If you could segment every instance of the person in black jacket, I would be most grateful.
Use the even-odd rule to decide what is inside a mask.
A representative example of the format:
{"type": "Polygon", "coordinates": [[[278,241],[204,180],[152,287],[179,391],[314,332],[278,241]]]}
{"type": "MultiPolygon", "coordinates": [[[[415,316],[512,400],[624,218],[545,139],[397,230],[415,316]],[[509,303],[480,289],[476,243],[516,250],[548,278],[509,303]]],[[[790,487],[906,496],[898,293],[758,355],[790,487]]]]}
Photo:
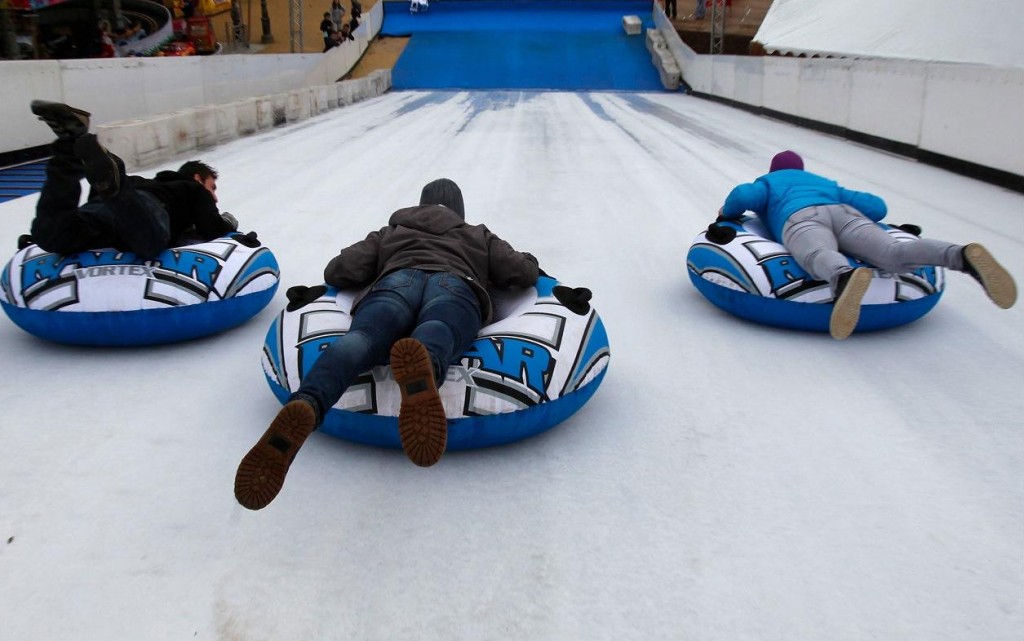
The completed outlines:
{"type": "Polygon", "coordinates": [[[531,254],[517,251],[482,225],[466,224],[461,190],[452,180],[441,178],[424,186],[419,205],[394,211],[387,226],[344,249],[325,267],[325,283],[341,289],[362,288],[353,303],[351,328],[320,355],[295,392],[254,447],[243,457],[235,477],[235,497],[244,507],[255,510],[267,506],[280,491],[288,469],[300,447],[350,385],[363,372],[388,362],[400,390],[399,435],[404,452],[412,462],[423,467],[435,464],[445,452],[447,433],[446,415],[438,392],[450,365],[458,360],[474,341],[481,327],[492,319],[492,305],[487,289],[535,286],[540,273],[537,261],[531,254]]]}
{"type": "Polygon", "coordinates": [[[331,40],[331,34],[336,31],[336,27],[330,12],[324,12],[322,21],[319,26],[324,42],[324,52],[325,52],[337,45],[331,40]]]}
{"type": "Polygon", "coordinates": [[[229,213],[221,214],[217,208],[216,186],[217,172],[206,164],[196,161],[185,163],[179,171],[161,171],[153,179],[126,175],[123,161],[102,147],[94,134],[88,133],[90,113],[59,103],[34,100],[31,106],[32,112],[51,127],[57,136],[47,168],[47,174],[31,227],[31,240],[44,250],[65,255],[105,247],[132,252],[143,258],[152,258],[168,247],[177,245],[187,236],[189,240],[209,240],[237,230],[237,221],[229,213]],[[91,186],[87,202],[79,206],[83,174],[91,186]]]}

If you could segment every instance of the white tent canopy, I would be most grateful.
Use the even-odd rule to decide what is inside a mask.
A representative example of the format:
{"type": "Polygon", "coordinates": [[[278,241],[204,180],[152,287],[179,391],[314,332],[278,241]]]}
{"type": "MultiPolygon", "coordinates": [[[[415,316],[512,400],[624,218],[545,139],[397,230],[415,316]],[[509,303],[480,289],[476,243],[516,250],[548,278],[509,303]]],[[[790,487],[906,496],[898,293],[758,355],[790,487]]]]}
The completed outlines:
{"type": "Polygon", "coordinates": [[[970,3],[959,0],[861,0],[775,0],[754,39],[769,52],[866,58],[890,58],[1024,68],[1024,3],[1020,0],[992,0],[980,3],[970,3]]]}

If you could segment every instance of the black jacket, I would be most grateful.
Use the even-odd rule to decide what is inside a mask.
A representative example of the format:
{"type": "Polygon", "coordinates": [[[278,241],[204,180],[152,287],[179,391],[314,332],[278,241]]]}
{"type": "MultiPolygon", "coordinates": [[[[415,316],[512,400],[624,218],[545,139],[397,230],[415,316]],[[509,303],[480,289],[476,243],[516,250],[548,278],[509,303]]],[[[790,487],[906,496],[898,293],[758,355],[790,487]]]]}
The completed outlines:
{"type": "Polygon", "coordinates": [[[444,271],[458,274],[473,288],[481,304],[481,314],[485,324],[491,320],[492,308],[487,288],[530,287],[537,282],[539,275],[538,261],[531,254],[516,251],[511,245],[488,230],[486,226],[468,224],[455,212],[441,205],[424,205],[400,209],[391,216],[388,226],[370,233],[366,238],[342,250],[327,266],[324,273],[325,283],[340,288],[365,287],[353,303],[353,309],[373,284],[384,275],[403,268],[413,268],[434,272],[444,271]]]}
{"type": "Polygon", "coordinates": [[[217,238],[234,230],[233,226],[222,218],[212,195],[202,184],[191,178],[186,178],[174,171],[161,171],[152,179],[136,176],[128,176],[129,181],[135,189],[149,192],[162,202],[169,215],[171,241],[176,242],[187,230],[191,234],[194,226],[194,233],[204,240],[217,238]]]}

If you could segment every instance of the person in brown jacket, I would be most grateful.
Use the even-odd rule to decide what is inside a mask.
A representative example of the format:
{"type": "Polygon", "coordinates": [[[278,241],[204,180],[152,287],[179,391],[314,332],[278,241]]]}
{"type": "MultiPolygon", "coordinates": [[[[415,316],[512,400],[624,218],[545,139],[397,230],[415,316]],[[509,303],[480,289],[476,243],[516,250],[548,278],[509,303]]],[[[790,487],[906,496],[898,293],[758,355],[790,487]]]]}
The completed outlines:
{"type": "Polygon", "coordinates": [[[492,305],[486,288],[530,287],[536,284],[540,273],[537,260],[529,253],[519,252],[484,226],[466,223],[462,193],[457,184],[443,177],[424,186],[419,205],[394,211],[388,225],[341,251],[325,268],[325,283],[341,289],[363,288],[353,302],[351,329],[323,352],[256,445],[243,457],[235,477],[235,497],[242,506],[255,510],[265,507],[278,495],[293,459],[308,436],[322,423],[324,416],[361,373],[388,362],[401,393],[399,434],[404,452],[416,465],[429,466],[439,461],[446,449],[447,421],[438,390],[449,368],[472,344],[481,328],[491,320],[492,305]]]}

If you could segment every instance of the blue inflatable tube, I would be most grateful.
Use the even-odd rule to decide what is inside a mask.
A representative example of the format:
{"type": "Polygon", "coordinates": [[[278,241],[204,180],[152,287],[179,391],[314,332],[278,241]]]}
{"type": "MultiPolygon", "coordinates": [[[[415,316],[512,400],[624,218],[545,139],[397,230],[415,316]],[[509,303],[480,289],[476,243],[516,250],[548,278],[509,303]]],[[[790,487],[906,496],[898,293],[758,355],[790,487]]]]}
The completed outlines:
{"type": "MultiPolygon", "coordinates": [[[[535,287],[515,293],[494,294],[497,320],[482,329],[472,347],[450,368],[440,393],[448,418],[448,451],[463,450],[505,444],[540,434],[568,418],[588,401],[602,382],[610,357],[608,339],[603,323],[593,308],[571,310],[559,301],[557,280],[543,276],[535,287]]],[[[268,384],[281,403],[286,403],[325,346],[344,334],[352,321],[349,312],[355,291],[340,291],[324,286],[322,296],[297,309],[282,311],[268,330],[261,359],[268,384]]],[[[379,366],[361,376],[326,415],[320,431],[339,438],[379,447],[400,448],[397,418],[401,395],[387,366],[379,366]]]]}
{"type": "Polygon", "coordinates": [[[216,240],[167,249],[152,260],[142,260],[133,254],[112,249],[99,249],[66,256],[50,253],[33,244],[20,249],[4,268],[0,281],[0,303],[13,322],[28,333],[53,342],[95,346],[137,346],[176,342],[215,334],[244,323],[268,305],[278,288],[280,270],[274,254],[250,235],[234,234],[216,240]]]}
{"type": "MultiPolygon", "coordinates": [[[[736,230],[735,238],[725,243],[715,242],[703,232],[692,242],[687,255],[687,269],[692,283],[711,303],[729,313],[749,321],[782,328],[828,333],[833,301],[828,284],[814,279],[799,266],[785,247],[771,239],[758,219],[749,217],[737,222],[718,223],[736,230]]],[[[877,271],[865,295],[855,332],[860,333],[901,326],[919,319],[937,304],[944,290],[944,270],[928,266],[907,274],[888,274],[877,271]]],[[[900,229],[886,227],[887,232],[896,238],[910,240],[915,237],[900,229]]],[[[860,266],[865,264],[851,259],[851,265],[860,266]]]]}

